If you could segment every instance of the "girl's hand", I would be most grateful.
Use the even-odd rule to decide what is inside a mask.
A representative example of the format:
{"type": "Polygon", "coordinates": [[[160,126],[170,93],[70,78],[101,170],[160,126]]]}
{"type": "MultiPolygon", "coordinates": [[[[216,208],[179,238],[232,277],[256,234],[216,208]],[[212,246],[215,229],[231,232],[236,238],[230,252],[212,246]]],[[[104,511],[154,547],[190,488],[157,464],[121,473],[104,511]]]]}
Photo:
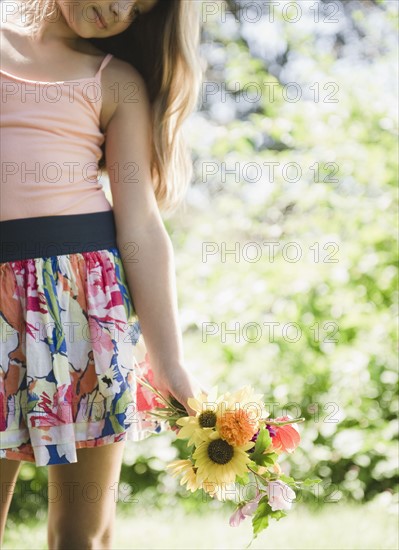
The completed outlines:
{"type": "Polygon", "coordinates": [[[198,414],[188,405],[187,400],[188,398],[196,396],[200,391],[208,395],[209,389],[205,385],[200,383],[195,377],[183,368],[179,367],[172,371],[165,373],[160,373],[154,369],[153,371],[154,377],[152,383],[164,397],[169,398],[172,396],[176,399],[186,408],[188,415],[194,415],[198,414]]]}

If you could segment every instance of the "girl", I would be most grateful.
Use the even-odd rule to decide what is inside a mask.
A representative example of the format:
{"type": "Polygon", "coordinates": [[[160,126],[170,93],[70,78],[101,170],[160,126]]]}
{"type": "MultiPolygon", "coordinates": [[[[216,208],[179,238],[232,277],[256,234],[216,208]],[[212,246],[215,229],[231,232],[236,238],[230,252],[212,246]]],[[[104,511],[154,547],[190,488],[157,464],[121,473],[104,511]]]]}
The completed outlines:
{"type": "Polygon", "coordinates": [[[48,548],[111,548],[116,502],[114,486],[119,479],[125,440],[137,441],[168,427],[153,420],[148,411],[159,404],[141,386],[134,375],[146,376],[165,396],[172,395],[193,413],[186,400],[200,391],[208,392],[185,370],[177,307],[172,245],[162,221],[161,211],[170,214],[180,203],[191,174],[190,158],[181,137],[182,124],[197,104],[201,75],[199,55],[199,3],[191,0],[1,0],[1,194],[0,321],[1,325],[0,410],[1,541],[14,488],[22,459],[48,468],[48,480],[57,496],[49,499],[48,548]],[[112,208],[98,180],[98,166],[107,169],[112,195],[112,208]]]}

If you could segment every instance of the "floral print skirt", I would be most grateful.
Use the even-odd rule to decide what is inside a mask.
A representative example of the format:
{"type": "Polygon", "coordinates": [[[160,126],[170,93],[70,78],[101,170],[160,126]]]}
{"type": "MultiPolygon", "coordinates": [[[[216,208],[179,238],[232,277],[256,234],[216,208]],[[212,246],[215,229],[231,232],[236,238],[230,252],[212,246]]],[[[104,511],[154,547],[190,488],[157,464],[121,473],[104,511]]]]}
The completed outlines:
{"type": "Polygon", "coordinates": [[[48,224],[48,230],[64,222],[63,231],[68,237],[80,235],[80,240],[68,254],[60,236],[50,232],[48,240],[60,246],[56,254],[35,257],[19,248],[17,254],[5,253],[2,246],[0,273],[0,458],[28,461],[40,466],[77,462],[76,449],[104,445],[124,440],[138,441],[169,428],[149,413],[161,405],[150,391],[138,382],[137,376],[152,381],[153,374],[140,326],[128,288],[121,254],[110,231],[111,212],[103,213],[24,219],[25,225],[16,220],[0,223],[0,229],[18,236],[18,227],[23,227],[25,236],[34,234],[38,222],[48,224]],[[92,251],[82,239],[80,228],[88,221],[102,221],[102,236],[96,231],[97,246],[92,251]],[[27,226],[34,232],[25,233],[27,226]]]}

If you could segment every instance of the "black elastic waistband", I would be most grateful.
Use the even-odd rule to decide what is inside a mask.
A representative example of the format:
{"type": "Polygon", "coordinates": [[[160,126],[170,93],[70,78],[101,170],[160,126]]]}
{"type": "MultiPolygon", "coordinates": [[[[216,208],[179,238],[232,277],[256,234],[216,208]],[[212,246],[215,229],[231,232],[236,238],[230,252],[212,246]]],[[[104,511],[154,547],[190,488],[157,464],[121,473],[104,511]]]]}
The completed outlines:
{"type": "Polygon", "coordinates": [[[100,212],[71,215],[36,217],[2,221],[0,225],[0,263],[68,254],[93,251],[117,247],[115,222],[113,210],[100,212]]]}

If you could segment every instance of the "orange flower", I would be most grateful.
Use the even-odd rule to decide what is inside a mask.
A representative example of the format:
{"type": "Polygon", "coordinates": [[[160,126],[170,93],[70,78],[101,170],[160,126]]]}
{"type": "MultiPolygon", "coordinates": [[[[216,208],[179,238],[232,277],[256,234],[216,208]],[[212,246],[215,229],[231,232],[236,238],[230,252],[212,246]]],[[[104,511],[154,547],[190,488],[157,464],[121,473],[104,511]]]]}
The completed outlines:
{"type": "MultiPolygon", "coordinates": [[[[274,431],[276,432],[276,436],[272,436],[272,446],[274,451],[292,453],[300,443],[300,435],[296,424],[287,424],[282,426],[274,425],[272,426],[274,431]]],[[[290,419],[291,417],[287,416],[284,416],[273,419],[276,421],[285,421],[290,419]]]]}
{"type": "Polygon", "coordinates": [[[229,410],[218,418],[216,427],[221,437],[230,444],[234,446],[240,446],[251,440],[252,437],[257,429],[256,422],[248,416],[247,411],[241,408],[237,410],[229,410]]]}

